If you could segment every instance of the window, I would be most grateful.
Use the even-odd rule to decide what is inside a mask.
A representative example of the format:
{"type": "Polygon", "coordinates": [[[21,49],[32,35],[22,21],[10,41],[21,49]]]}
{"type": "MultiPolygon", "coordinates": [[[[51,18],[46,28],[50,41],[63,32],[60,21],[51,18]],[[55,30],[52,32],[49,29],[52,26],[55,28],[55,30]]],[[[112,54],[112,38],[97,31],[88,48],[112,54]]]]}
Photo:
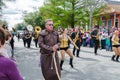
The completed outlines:
{"type": "Polygon", "coordinates": [[[118,19],[116,19],[115,22],[115,27],[118,27],[118,19]]]}
{"type": "Polygon", "coordinates": [[[110,20],[108,20],[108,28],[109,30],[112,25],[112,21],[110,20]]]}
{"type": "Polygon", "coordinates": [[[103,23],[103,27],[105,27],[107,23],[104,19],[103,23]]]}

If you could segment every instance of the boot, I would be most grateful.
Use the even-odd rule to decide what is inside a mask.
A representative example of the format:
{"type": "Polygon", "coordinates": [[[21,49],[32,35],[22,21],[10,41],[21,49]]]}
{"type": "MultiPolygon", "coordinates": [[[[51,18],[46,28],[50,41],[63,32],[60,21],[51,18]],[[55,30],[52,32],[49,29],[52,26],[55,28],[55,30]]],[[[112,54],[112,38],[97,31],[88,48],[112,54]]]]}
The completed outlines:
{"type": "Polygon", "coordinates": [[[76,57],[79,57],[79,53],[78,51],[76,57]]]}
{"type": "Polygon", "coordinates": [[[115,61],[115,58],[114,60],[115,56],[114,54],[111,59],[113,61],[115,61]]]}
{"type": "Polygon", "coordinates": [[[70,58],[70,63],[69,63],[73,69],[73,58],[70,58]]]}
{"type": "Polygon", "coordinates": [[[119,61],[118,58],[119,60],[119,55],[117,55],[116,60],[118,63],[119,61]]]}
{"type": "Polygon", "coordinates": [[[63,70],[62,67],[62,66],[64,62],[64,60],[61,60],[60,65],[60,69],[63,70]]]}
{"type": "Polygon", "coordinates": [[[76,57],[79,57],[80,48],[78,51],[77,49],[77,53],[76,57]]]}

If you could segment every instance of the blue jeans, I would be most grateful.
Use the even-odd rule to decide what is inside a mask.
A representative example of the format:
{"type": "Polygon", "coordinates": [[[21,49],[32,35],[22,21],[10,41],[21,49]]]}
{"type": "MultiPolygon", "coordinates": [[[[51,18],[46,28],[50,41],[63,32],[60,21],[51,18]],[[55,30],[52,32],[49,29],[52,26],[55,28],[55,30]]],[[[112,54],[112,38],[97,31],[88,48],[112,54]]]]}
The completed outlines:
{"type": "Polygon", "coordinates": [[[106,51],[110,51],[110,45],[106,45],[106,51]]]}
{"type": "Polygon", "coordinates": [[[94,45],[94,40],[92,39],[90,39],[90,47],[93,47],[94,45]]]}
{"type": "Polygon", "coordinates": [[[105,49],[105,47],[106,43],[105,45],[106,41],[105,39],[103,40],[101,40],[101,48],[104,49],[105,49]]]}

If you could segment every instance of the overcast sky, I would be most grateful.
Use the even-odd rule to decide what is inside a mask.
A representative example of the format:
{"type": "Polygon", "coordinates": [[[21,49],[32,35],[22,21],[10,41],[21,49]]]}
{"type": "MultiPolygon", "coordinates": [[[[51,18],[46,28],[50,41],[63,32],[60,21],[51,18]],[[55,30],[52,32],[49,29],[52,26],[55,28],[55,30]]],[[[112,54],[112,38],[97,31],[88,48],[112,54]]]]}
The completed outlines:
{"type": "MultiPolygon", "coordinates": [[[[6,7],[7,8],[3,9],[3,14],[4,14],[2,18],[4,19],[2,20],[5,20],[10,24],[8,25],[9,27],[10,30],[13,26],[14,28],[14,25],[23,21],[22,12],[24,11],[31,12],[35,11],[35,8],[38,9],[38,7],[42,6],[44,1],[45,0],[15,0],[15,2],[6,2],[6,7]]],[[[115,1],[120,1],[120,0],[112,0],[115,1]]]]}
{"type": "Polygon", "coordinates": [[[5,1],[6,5],[5,9],[3,9],[3,15],[2,19],[8,21],[9,25],[8,24],[10,30],[13,26],[14,27],[15,24],[18,23],[22,22],[23,21],[22,12],[25,11],[30,12],[34,12],[36,8],[37,10],[38,8],[39,7],[43,5],[43,1],[45,0],[17,0],[14,2],[6,2],[5,1]]]}

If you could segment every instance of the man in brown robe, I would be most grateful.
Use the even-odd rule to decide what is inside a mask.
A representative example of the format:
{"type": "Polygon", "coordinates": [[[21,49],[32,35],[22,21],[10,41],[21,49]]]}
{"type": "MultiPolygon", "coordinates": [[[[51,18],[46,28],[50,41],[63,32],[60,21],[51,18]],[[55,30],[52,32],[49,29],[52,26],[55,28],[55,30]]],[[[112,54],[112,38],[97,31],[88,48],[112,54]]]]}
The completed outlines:
{"type": "Polygon", "coordinates": [[[61,75],[58,57],[57,50],[58,49],[60,44],[59,39],[58,33],[57,32],[53,30],[53,21],[51,20],[46,20],[45,25],[45,30],[42,30],[39,35],[38,41],[40,49],[41,56],[40,57],[41,65],[42,73],[45,79],[46,80],[59,80],[58,77],[59,74],[59,76],[61,75]],[[55,52],[55,56],[57,67],[56,65],[57,69],[56,71],[55,66],[53,58],[53,52],[55,52]],[[56,73],[56,72],[58,72],[58,76],[56,73]]]}

